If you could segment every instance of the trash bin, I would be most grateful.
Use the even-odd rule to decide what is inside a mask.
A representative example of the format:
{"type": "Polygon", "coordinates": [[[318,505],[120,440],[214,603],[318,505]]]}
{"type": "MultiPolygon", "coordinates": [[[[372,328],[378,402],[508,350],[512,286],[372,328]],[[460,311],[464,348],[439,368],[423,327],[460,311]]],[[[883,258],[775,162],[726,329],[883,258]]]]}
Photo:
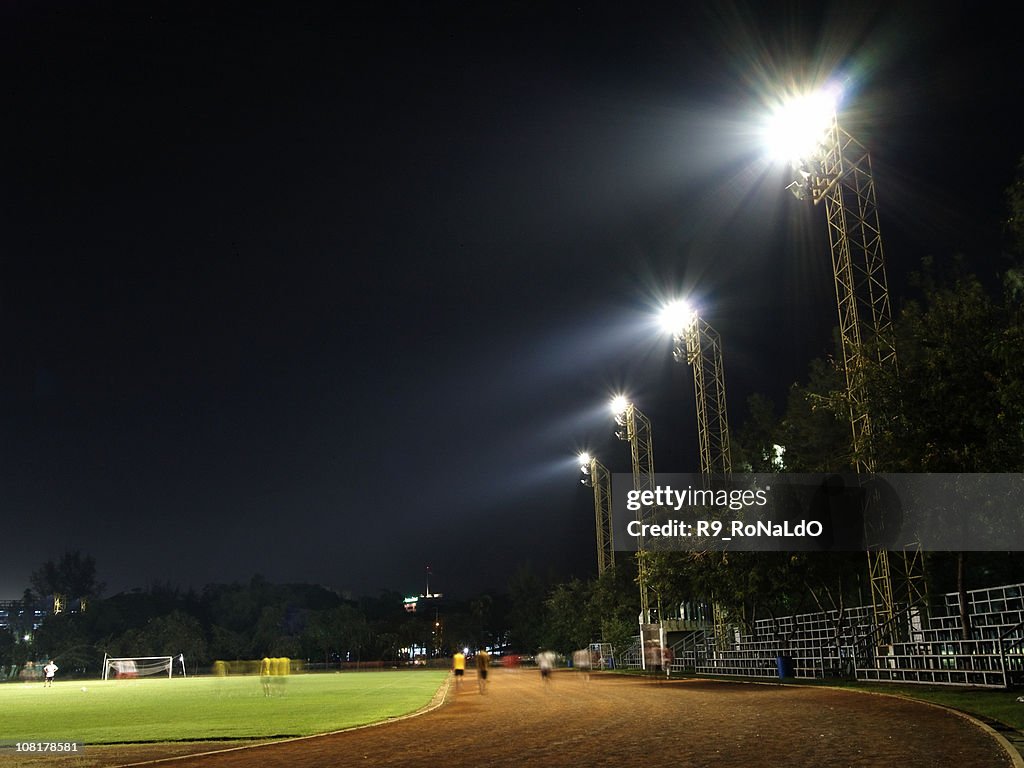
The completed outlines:
{"type": "Polygon", "coordinates": [[[792,657],[780,655],[776,657],[777,669],[779,678],[790,678],[794,676],[794,667],[792,657]]]}

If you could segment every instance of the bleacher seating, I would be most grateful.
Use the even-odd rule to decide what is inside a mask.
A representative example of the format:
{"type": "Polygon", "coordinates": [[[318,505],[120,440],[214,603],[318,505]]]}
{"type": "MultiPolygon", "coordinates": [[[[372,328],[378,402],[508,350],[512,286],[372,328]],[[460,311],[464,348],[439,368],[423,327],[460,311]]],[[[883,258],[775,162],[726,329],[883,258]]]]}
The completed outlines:
{"type": "Polygon", "coordinates": [[[797,678],[823,678],[854,675],[861,680],[967,686],[1004,687],[1024,680],[1024,583],[969,591],[970,634],[966,639],[962,635],[958,593],[942,595],[930,617],[923,618],[918,611],[901,610],[906,641],[887,644],[878,644],[871,606],[862,606],[844,611],[842,617],[835,611],[757,620],[751,633],[742,635],[732,626],[725,638],[716,638],[709,628],[687,633],[673,644],[673,669],[705,675],[723,675],[747,677],[778,677],[783,671],[797,678]]]}

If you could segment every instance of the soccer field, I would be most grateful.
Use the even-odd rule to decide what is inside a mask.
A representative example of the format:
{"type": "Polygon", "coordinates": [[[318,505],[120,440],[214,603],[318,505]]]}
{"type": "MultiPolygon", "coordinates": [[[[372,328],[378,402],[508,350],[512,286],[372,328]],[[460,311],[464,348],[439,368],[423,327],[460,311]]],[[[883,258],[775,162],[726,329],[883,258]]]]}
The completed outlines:
{"type": "Polygon", "coordinates": [[[413,712],[428,704],[448,675],[445,670],[418,670],[311,674],[286,677],[274,694],[266,697],[258,677],[215,677],[59,682],[46,689],[41,683],[0,685],[0,741],[48,740],[106,744],[160,741],[261,738],[311,735],[384,720],[413,712]]]}

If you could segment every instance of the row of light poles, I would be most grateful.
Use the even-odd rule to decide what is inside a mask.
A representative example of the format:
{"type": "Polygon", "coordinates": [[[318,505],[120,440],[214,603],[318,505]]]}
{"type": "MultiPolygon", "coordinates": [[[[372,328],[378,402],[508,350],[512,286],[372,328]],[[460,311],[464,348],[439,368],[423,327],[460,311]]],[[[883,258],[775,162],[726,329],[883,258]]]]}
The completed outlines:
{"type": "MultiPolygon", "coordinates": [[[[774,154],[788,160],[793,176],[788,188],[798,199],[809,199],[816,205],[824,203],[832,259],[851,431],[851,465],[864,475],[876,471],[872,439],[872,424],[866,397],[865,374],[868,364],[896,368],[896,350],[870,157],[865,148],[840,127],[837,117],[838,91],[827,89],[782,103],[765,126],[764,139],[774,154]]],[[[694,377],[697,434],[702,476],[706,486],[726,482],[732,471],[724,370],[719,335],[690,304],[681,301],[669,304],[662,312],[663,327],[672,333],[675,359],[690,364],[694,377]]],[[[867,553],[875,622],[877,627],[888,627],[889,641],[894,640],[897,592],[912,606],[924,603],[924,583],[920,549],[909,546],[899,572],[901,590],[894,589],[894,575],[887,552],[871,548],[867,553]]],[[[653,449],[650,420],[629,400],[619,395],[611,404],[619,436],[630,444],[634,490],[654,489],[653,449]]],[[[581,464],[587,484],[594,486],[599,574],[615,562],[612,536],[610,474],[596,458],[583,454],[581,464]]],[[[638,541],[638,565],[642,624],[650,623],[649,584],[642,543],[638,541]]],[[[639,510],[639,523],[651,512],[639,510]]],[[[872,531],[866,531],[870,547],[872,531]]]]}

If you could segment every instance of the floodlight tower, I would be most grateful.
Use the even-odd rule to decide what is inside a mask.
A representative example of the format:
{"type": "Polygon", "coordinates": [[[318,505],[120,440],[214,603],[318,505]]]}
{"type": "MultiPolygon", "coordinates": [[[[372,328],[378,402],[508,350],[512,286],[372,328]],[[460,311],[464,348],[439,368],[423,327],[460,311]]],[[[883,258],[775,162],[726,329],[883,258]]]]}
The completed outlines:
{"type": "MultiPolygon", "coordinates": [[[[777,148],[781,139],[795,176],[788,188],[799,199],[810,199],[816,205],[824,203],[832,259],[852,437],[853,456],[857,472],[870,473],[876,470],[872,439],[872,425],[867,402],[865,376],[868,364],[896,368],[897,358],[875,189],[869,154],[863,146],[839,126],[836,109],[837,93],[826,91],[796,100],[777,113],[769,129],[777,148]]],[[[891,625],[895,610],[893,579],[888,551],[868,549],[868,558],[873,608],[878,626],[891,625]]],[[[922,557],[919,546],[903,553],[903,584],[910,606],[924,603],[924,578],[922,557]]],[[[873,531],[866,531],[871,547],[873,531]]]]}
{"type": "Polygon", "coordinates": [[[592,487],[594,492],[598,576],[603,575],[608,568],[614,566],[615,556],[612,521],[611,473],[597,458],[584,452],[579,455],[580,469],[584,476],[581,481],[585,485],[592,487]]]}
{"type": "MultiPolygon", "coordinates": [[[[719,334],[706,322],[688,302],[679,299],[666,305],[661,312],[662,326],[673,335],[673,355],[676,361],[689,363],[693,370],[697,427],[702,479],[707,489],[724,487],[732,472],[730,441],[725,391],[724,365],[719,334]]],[[[712,611],[716,642],[723,645],[726,632],[726,616],[723,607],[712,595],[712,611]]]]}
{"type": "MultiPolygon", "coordinates": [[[[630,443],[634,490],[638,492],[655,490],[653,459],[653,449],[650,420],[630,401],[621,395],[612,400],[611,407],[618,429],[615,433],[617,437],[630,443]]],[[[641,624],[651,624],[649,588],[646,559],[642,539],[638,538],[637,564],[641,603],[641,624]]],[[[649,522],[651,517],[651,508],[642,506],[637,512],[637,521],[642,524],[649,522]]]]}
{"type": "Polygon", "coordinates": [[[731,475],[732,469],[723,359],[719,334],[684,300],[669,303],[662,311],[663,326],[673,334],[675,361],[688,363],[693,369],[696,412],[701,471],[705,484],[710,487],[719,486],[731,475]]]}

